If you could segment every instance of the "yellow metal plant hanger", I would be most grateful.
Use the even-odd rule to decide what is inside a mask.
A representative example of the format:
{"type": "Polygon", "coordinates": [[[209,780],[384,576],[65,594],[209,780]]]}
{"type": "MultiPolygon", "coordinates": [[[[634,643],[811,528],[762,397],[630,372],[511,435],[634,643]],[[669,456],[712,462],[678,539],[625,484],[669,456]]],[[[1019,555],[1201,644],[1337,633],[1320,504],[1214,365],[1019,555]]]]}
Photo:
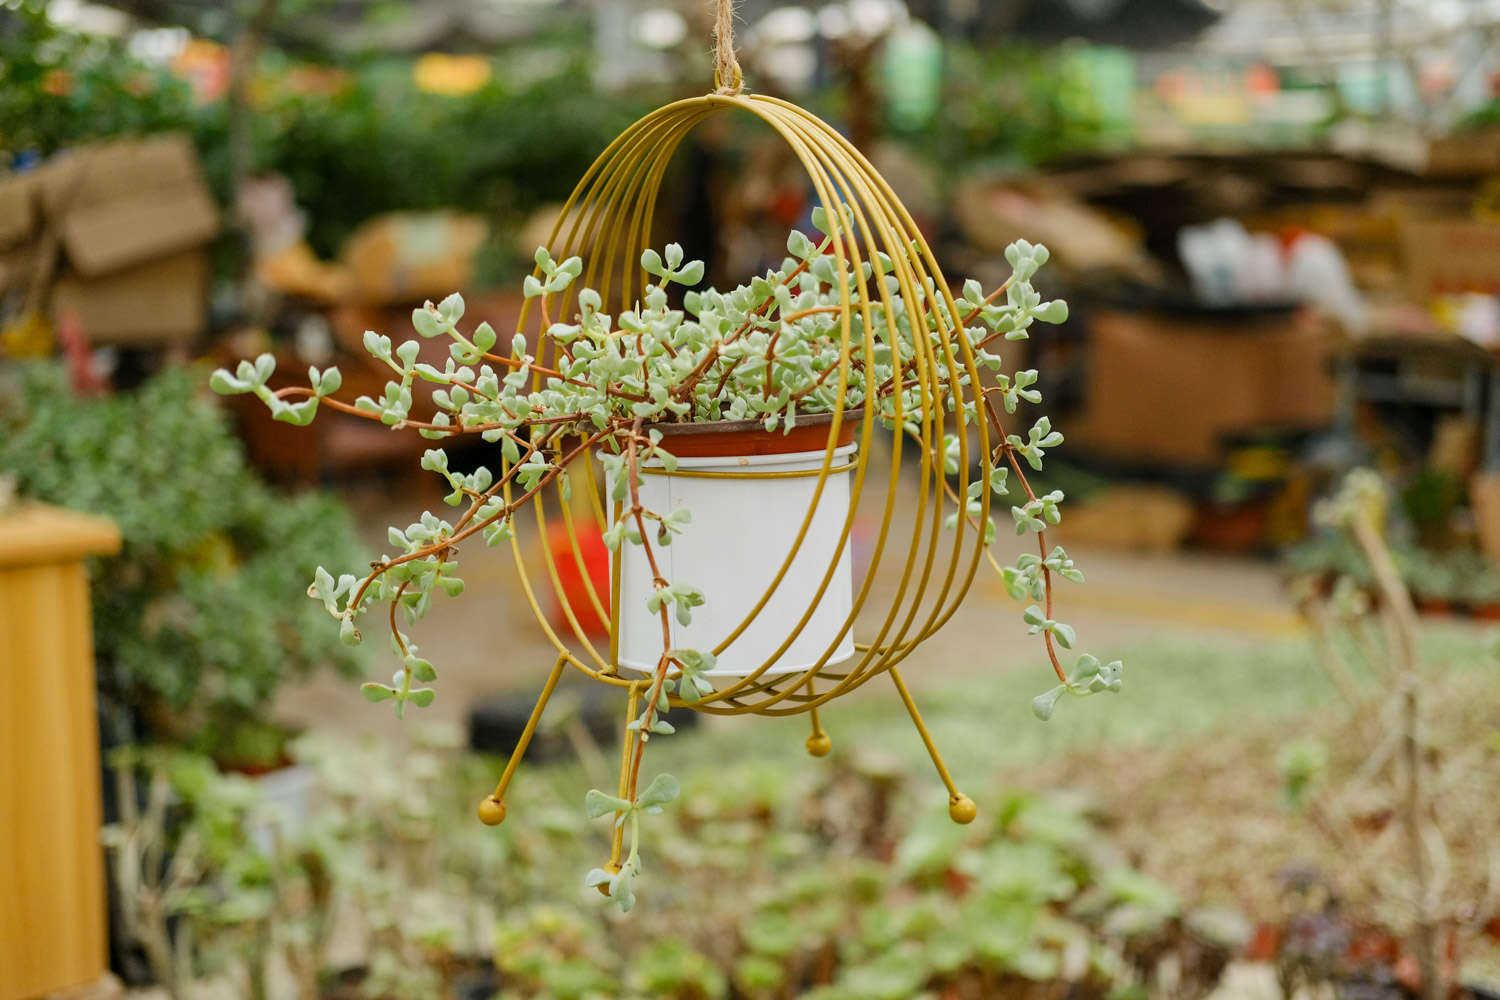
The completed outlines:
{"type": "MultiPolygon", "coordinates": [[[[717,654],[749,626],[784,579],[808,531],[828,477],[852,471],[851,502],[836,552],[819,584],[814,604],[826,593],[840,555],[850,543],[877,432],[876,393],[868,393],[861,409],[844,412],[852,357],[873,370],[877,345],[898,343],[896,299],[903,300],[909,315],[936,322],[940,338],[910,337],[914,355],[908,362],[891,350],[897,383],[916,386],[921,412],[903,413],[897,392],[889,477],[865,577],[842,629],[818,661],[799,673],[762,676],[800,634],[815,608],[789,624],[784,644],[748,676],[690,703],[673,696],[670,704],[712,714],[811,715],[808,751],[822,757],[832,744],[819,722],[818,708],[884,672],[892,679],[950,796],[950,814],[957,823],[973,820],[975,806],[955,785],[896,666],[949,619],[964,599],[985,553],[984,536],[962,516],[950,531],[942,523],[952,509],[940,453],[946,412],[969,401],[978,402],[980,377],[970,345],[953,327],[960,311],[928,245],[893,190],[856,148],[822,120],[785,100],[741,93],[741,74],[730,43],[731,2],[720,0],[715,93],[663,106],[630,126],[599,156],[575,189],[547,243],[553,259],[581,256],[585,268],[578,286],[596,289],[606,302],[634,303],[643,294],[647,276],[640,267],[663,177],[673,153],[691,128],[724,111],[749,112],[771,127],[798,157],[823,206],[840,288],[842,350],[834,406],[821,468],[794,473],[676,471],[673,475],[711,475],[750,479],[789,475],[817,477],[816,491],[779,574],[742,623],[712,651],[717,654]],[[829,665],[835,646],[854,630],[857,617],[874,630],[855,637],[855,658],[829,665]],[[856,457],[851,463],[835,455],[842,426],[858,420],[856,457]],[[876,599],[877,569],[902,559],[898,586],[876,599]],[[888,256],[895,289],[878,274],[867,277],[860,265],[888,256]],[[917,447],[916,483],[903,473],[902,455],[917,447]],[[934,309],[924,290],[931,287],[947,309],[934,309]],[[967,380],[941,378],[941,370],[967,372],[967,380]]],[[[609,594],[598,593],[587,571],[580,536],[596,537],[620,516],[618,505],[608,506],[598,463],[591,457],[581,460],[588,488],[569,494],[559,481],[550,487],[552,504],[533,503],[541,538],[548,538],[549,505],[565,526],[568,545],[559,553],[544,545],[531,561],[516,537],[510,542],[526,598],[559,657],[482,817],[497,823],[504,817],[503,795],[562,673],[571,665],[597,681],[626,689],[627,719],[633,719],[652,681],[619,672],[621,559],[612,560],[609,594]],[[568,627],[554,629],[538,599],[539,568],[549,582],[568,627]],[[559,561],[582,579],[588,608],[574,609],[562,585],[559,561]],[[601,648],[591,641],[580,621],[609,621],[609,646],[601,648]]],[[[993,466],[992,430],[979,419],[974,442],[959,434],[959,498],[973,481],[988,482],[993,466]]],[[[572,289],[528,300],[517,329],[525,331],[539,306],[541,326],[577,311],[572,289]]],[[[627,730],[622,751],[620,797],[625,798],[633,738],[627,730]]],[[[990,490],[984,489],[980,524],[988,523],[990,490]]],[[[611,861],[618,866],[622,841],[617,829],[611,861]]]]}

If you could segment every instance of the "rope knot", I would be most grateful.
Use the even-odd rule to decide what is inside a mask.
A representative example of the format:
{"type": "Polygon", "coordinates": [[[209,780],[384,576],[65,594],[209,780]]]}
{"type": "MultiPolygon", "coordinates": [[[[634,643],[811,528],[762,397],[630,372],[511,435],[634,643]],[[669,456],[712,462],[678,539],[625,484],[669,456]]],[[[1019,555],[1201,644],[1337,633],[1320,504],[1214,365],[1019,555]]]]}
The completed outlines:
{"type": "Polygon", "coordinates": [[[743,74],[734,51],[733,42],[734,0],[718,0],[716,18],[714,28],[715,48],[715,93],[724,96],[735,96],[742,92],[743,74]]]}

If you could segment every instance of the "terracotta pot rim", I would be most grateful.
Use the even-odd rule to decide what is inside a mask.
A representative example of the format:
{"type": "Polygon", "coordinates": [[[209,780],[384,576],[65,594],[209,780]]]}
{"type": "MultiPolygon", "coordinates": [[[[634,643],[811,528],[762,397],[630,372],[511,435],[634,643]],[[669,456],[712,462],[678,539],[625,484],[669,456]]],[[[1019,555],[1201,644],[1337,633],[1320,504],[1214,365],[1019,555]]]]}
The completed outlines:
{"type": "MultiPolygon", "coordinates": [[[[642,430],[660,430],[667,449],[678,458],[781,454],[814,451],[826,447],[834,413],[798,415],[797,424],[789,431],[783,428],[767,431],[762,420],[717,421],[647,424],[642,430]]],[[[851,444],[864,415],[864,410],[846,410],[835,443],[839,448],[851,444]]]]}
{"type": "MultiPolygon", "coordinates": [[[[659,422],[642,425],[644,431],[659,430],[666,436],[683,436],[716,435],[749,432],[756,432],[769,435],[782,435],[786,433],[783,427],[767,432],[761,419],[725,421],[659,422]]],[[[798,414],[793,434],[800,428],[827,426],[832,423],[835,414],[831,413],[798,414]]],[[[857,427],[864,417],[864,409],[844,410],[841,432],[857,427]]]]}

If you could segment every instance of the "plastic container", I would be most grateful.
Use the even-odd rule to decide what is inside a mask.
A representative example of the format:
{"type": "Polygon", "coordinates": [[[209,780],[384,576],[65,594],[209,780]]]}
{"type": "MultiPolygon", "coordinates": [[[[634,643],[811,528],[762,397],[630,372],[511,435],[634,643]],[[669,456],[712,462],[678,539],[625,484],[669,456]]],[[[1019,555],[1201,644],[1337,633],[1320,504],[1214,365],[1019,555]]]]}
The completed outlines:
{"type": "MultiPolygon", "coordinates": [[[[742,623],[766,593],[792,549],[816,493],[826,450],[793,453],[680,457],[675,475],[648,467],[641,472],[640,497],[644,508],[663,513],[686,506],[693,518],[667,546],[652,542],[658,564],[667,581],[690,583],[703,590],[706,603],[693,609],[691,625],[684,627],[671,617],[672,648],[712,652],[742,623]],[[809,474],[757,479],[763,472],[809,474]]],[[[790,646],[759,677],[763,679],[804,672],[832,650],[825,664],[839,663],[854,656],[852,629],[839,636],[851,612],[853,591],[851,541],[842,537],[849,510],[851,469],[829,473],[793,562],[760,611],[729,645],[717,653],[716,665],[708,674],[719,688],[752,673],[768,661],[807,612],[831,564],[835,571],[809,619],[790,646]]],[[[646,608],[653,580],[644,549],[627,541],[613,558],[621,559],[619,666],[646,674],[655,670],[662,648],[661,618],[646,608]]],[[[834,450],[833,469],[849,465],[856,446],[849,444],[834,450]]]]}

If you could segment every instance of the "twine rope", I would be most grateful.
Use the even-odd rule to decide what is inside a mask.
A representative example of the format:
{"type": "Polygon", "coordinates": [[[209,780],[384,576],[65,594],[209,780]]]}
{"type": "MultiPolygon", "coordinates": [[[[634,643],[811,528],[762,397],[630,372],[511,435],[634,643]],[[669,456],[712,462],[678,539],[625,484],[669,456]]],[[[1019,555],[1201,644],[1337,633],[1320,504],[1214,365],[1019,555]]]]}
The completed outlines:
{"type": "Polygon", "coordinates": [[[734,51],[734,0],[718,0],[716,20],[714,27],[715,51],[715,93],[727,96],[739,95],[743,86],[743,75],[734,51]]]}

